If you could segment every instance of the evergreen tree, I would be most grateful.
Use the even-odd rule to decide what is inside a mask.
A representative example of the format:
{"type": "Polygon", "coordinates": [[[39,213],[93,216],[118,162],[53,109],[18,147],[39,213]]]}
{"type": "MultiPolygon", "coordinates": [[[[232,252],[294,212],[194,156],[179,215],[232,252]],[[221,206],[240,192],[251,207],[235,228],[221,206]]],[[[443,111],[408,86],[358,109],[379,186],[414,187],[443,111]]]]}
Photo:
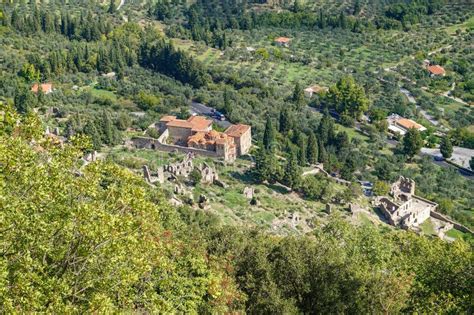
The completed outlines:
{"type": "Polygon", "coordinates": [[[298,156],[298,161],[300,166],[306,166],[307,162],[307,153],[306,140],[302,132],[299,132],[298,135],[297,139],[298,153],[297,158],[298,156]]]}
{"type": "Polygon", "coordinates": [[[338,152],[342,151],[344,148],[348,148],[350,144],[349,138],[347,132],[344,131],[338,132],[335,141],[335,143],[337,147],[338,152]]]}
{"type": "Polygon", "coordinates": [[[323,112],[323,118],[322,118],[318,128],[318,140],[319,140],[325,145],[330,143],[333,142],[335,135],[334,128],[335,130],[334,121],[331,117],[327,109],[323,112]]]}
{"type": "Polygon", "coordinates": [[[340,173],[342,178],[350,181],[354,178],[353,173],[355,172],[356,168],[356,167],[353,155],[348,155],[342,168],[340,173]]]}
{"type": "Polygon", "coordinates": [[[108,9],[108,13],[115,13],[117,7],[116,6],[116,1],[114,0],[110,0],[109,8],[108,9]]]}
{"type": "Polygon", "coordinates": [[[318,139],[319,143],[318,144],[319,151],[318,160],[319,163],[327,163],[328,157],[325,147],[322,141],[323,140],[318,139]]]}
{"type": "Polygon", "coordinates": [[[286,106],[281,112],[280,110],[279,123],[279,131],[284,134],[291,130],[293,127],[292,116],[291,118],[290,112],[286,106]]]}
{"type": "Polygon", "coordinates": [[[268,150],[273,150],[272,146],[275,144],[276,138],[275,130],[273,126],[272,121],[270,117],[267,117],[263,138],[263,144],[265,149],[268,150]]]}
{"type": "Polygon", "coordinates": [[[451,157],[453,152],[453,146],[451,141],[449,137],[447,136],[445,136],[442,140],[440,146],[440,151],[442,155],[445,159],[447,159],[451,157]]]}
{"type": "Polygon", "coordinates": [[[295,85],[293,93],[292,100],[295,106],[296,110],[300,110],[303,109],[306,104],[306,103],[304,95],[304,91],[298,81],[295,85]]]}
{"type": "Polygon", "coordinates": [[[404,154],[408,156],[409,159],[412,159],[415,155],[419,153],[423,144],[423,140],[418,130],[414,128],[410,128],[405,135],[402,142],[403,146],[403,150],[404,154]]]}
{"type": "Polygon", "coordinates": [[[354,4],[353,15],[358,15],[360,13],[361,9],[361,7],[360,0],[356,0],[354,4]]]}
{"type": "Polygon", "coordinates": [[[292,151],[287,161],[287,162],[284,173],[283,180],[284,184],[293,189],[297,189],[298,188],[301,181],[301,170],[298,164],[297,155],[292,151]]]}
{"type": "Polygon", "coordinates": [[[230,93],[228,89],[226,88],[225,88],[223,96],[224,104],[223,108],[224,112],[227,116],[227,118],[230,118],[232,114],[232,105],[230,93]]]}
{"type": "Polygon", "coordinates": [[[18,91],[17,92],[14,97],[14,105],[17,111],[22,114],[25,114],[34,108],[36,103],[36,99],[35,99],[30,91],[25,88],[23,88],[18,91]]]}
{"type": "Polygon", "coordinates": [[[118,130],[117,129],[111,118],[109,113],[107,111],[103,111],[101,119],[99,123],[101,128],[100,127],[100,131],[102,138],[102,142],[109,145],[114,145],[118,144],[119,140],[118,130]]]}
{"type": "Polygon", "coordinates": [[[83,129],[83,133],[89,137],[91,139],[93,147],[94,150],[98,150],[101,148],[102,142],[101,136],[95,124],[92,120],[89,120],[85,125],[83,129]]]}
{"type": "Polygon", "coordinates": [[[318,144],[317,139],[314,133],[312,132],[311,132],[309,137],[307,151],[307,159],[310,164],[316,164],[318,161],[318,144]]]}

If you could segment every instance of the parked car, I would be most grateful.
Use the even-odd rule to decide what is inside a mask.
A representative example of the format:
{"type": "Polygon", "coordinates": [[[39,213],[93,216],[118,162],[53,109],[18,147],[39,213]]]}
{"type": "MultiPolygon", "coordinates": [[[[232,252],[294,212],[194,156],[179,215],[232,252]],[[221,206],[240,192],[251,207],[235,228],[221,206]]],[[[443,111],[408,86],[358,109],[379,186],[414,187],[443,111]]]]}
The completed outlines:
{"type": "Polygon", "coordinates": [[[226,119],[224,115],[220,112],[213,109],[211,112],[210,116],[215,119],[223,121],[226,119]]]}

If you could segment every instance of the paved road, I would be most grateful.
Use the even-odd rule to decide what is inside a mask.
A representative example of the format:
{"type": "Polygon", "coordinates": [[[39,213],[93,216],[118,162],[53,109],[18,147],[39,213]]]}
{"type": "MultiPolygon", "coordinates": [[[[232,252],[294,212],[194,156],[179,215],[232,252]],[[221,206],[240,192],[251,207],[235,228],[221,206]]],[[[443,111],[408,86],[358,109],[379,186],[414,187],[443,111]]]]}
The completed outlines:
{"type": "MultiPolygon", "coordinates": [[[[210,116],[212,112],[213,108],[207,106],[201,103],[196,102],[192,101],[190,107],[190,112],[193,114],[203,115],[206,116],[210,116]]],[[[213,121],[221,127],[224,128],[228,128],[231,124],[229,121],[225,120],[224,121],[218,120],[213,118],[213,121]]]]}
{"type": "Polygon", "coordinates": [[[404,94],[407,98],[410,103],[415,104],[415,105],[420,112],[423,117],[429,121],[432,125],[437,126],[439,125],[439,123],[433,116],[429,114],[418,105],[416,105],[416,101],[411,92],[404,88],[400,87],[400,92],[404,94]]]}

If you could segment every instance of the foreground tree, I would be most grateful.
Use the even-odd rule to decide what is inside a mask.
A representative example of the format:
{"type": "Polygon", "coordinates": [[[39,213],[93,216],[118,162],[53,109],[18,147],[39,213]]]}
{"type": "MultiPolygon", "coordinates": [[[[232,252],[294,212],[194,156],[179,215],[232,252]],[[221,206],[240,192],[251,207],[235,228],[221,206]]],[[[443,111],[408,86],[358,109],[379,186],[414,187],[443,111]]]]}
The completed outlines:
{"type": "Polygon", "coordinates": [[[403,138],[402,144],[403,146],[403,153],[410,159],[411,159],[420,152],[421,149],[423,144],[423,140],[418,130],[414,128],[410,128],[407,132],[403,138]]]}
{"type": "Polygon", "coordinates": [[[7,313],[40,313],[44,312],[63,313],[113,313],[125,310],[150,313],[189,312],[227,312],[227,302],[219,299],[234,291],[232,281],[207,258],[203,247],[175,236],[169,229],[179,222],[159,192],[150,189],[141,178],[129,171],[109,163],[97,162],[82,167],[77,163],[83,148],[90,147],[86,139],[73,137],[71,144],[60,145],[55,138],[43,138],[39,122],[33,115],[18,117],[8,108],[2,108],[5,118],[0,129],[0,205],[1,229],[0,288],[1,311],[7,313]],[[231,288],[223,290],[222,283],[231,288]]]}

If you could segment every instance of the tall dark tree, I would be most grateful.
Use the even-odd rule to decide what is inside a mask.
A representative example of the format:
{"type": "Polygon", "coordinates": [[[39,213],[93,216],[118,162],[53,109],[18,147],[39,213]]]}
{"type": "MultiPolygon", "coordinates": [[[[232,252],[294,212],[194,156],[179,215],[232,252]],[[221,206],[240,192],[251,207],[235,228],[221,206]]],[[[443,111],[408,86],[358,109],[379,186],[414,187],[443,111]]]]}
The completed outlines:
{"type": "Polygon", "coordinates": [[[299,165],[298,164],[298,160],[297,156],[294,151],[291,151],[289,158],[288,158],[286,166],[284,171],[283,180],[284,184],[293,189],[297,189],[298,188],[301,181],[301,170],[299,165]]]}
{"type": "Polygon", "coordinates": [[[280,113],[279,120],[279,131],[284,134],[291,130],[293,127],[293,123],[291,115],[289,110],[286,106],[280,113]]]}
{"type": "Polygon", "coordinates": [[[323,114],[323,118],[322,118],[318,128],[318,140],[319,140],[325,145],[330,143],[334,140],[335,134],[335,130],[334,121],[331,117],[329,113],[326,108],[323,114]]]}
{"type": "Polygon", "coordinates": [[[295,85],[292,97],[292,100],[294,104],[296,109],[299,110],[303,109],[306,104],[304,93],[304,91],[299,82],[298,81],[295,85]]]}
{"type": "Polygon", "coordinates": [[[263,144],[265,149],[267,150],[271,150],[273,145],[275,144],[276,138],[276,132],[273,126],[272,119],[269,117],[267,117],[263,138],[263,144]]]}
{"type": "Polygon", "coordinates": [[[442,140],[440,146],[440,151],[442,155],[445,159],[447,159],[451,157],[453,152],[453,146],[451,141],[449,137],[447,136],[445,136],[442,140]]]}
{"type": "Polygon", "coordinates": [[[306,166],[307,162],[307,149],[306,140],[304,134],[301,132],[299,132],[297,137],[298,155],[297,153],[298,161],[300,166],[306,166]]]}
{"type": "Polygon", "coordinates": [[[110,0],[109,6],[108,9],[108,13],[115,13],[115,12],[117,8],[116,4],[116,0],[110,0]]]}
{"type": "Polygon", "coordinates": [[[322,141],[323,140],[317,139],[319,140],[318,147],[319,148],[318,161],[320,163],[326,163],[328,159],[328,156],[324,145],[322,141]]]}
{"type": "Polygon", "coordinates": [[[24,114],[31,110],[35,107],[36,101],[35,97],[33,95],[29,90],[25,88],[20,88],[17,92],[14,97],[14,105],[16,109],[19,113],[24,114]]]}
{"type": "Polygon", "coordinates": [[[307,161],[311,164],[316,164],[318,161],[318,142],[316,137],[314,133],[312,132],[311,132],[308,140],[307,155],[307,161]]]}

